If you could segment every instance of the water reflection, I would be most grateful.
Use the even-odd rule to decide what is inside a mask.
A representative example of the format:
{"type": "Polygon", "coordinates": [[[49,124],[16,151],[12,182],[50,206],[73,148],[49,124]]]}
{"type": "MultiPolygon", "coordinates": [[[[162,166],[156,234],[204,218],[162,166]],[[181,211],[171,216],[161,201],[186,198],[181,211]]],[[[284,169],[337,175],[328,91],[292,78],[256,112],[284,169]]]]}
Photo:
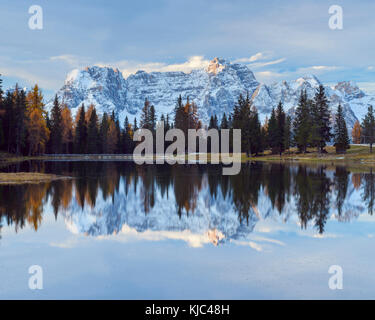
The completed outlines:
{"type": "Polygon", "coordinates": [[[260,163],[244,164],[240,175],[232,176],[221,176],[221,167],[208,165],[172,166],[167,165],[137,166],[131,163],[111,162],[29,162],[5,169],[12,171],[22,171],[26,170],[55,173],[74,177],[74,179],[57,181],[35,185],[0,186],[0,216],[2,224],[13,226],[16,231],[28,225],[37,230],[43,220],[43,212],[52,210],[56,218],[60,215],[64,218],[67,226],[73,232],[96,236],[110,235],[127,232],[143,233],[149,237],[165,237],[181,239],[191,242],[211,242],[215,244],[230,239],[238,240],[246,238],[253,230],[259,220],[272,218],[282,223],[295,220],[302,229],[314,228],[320,235],[324,233],[327,220],[333,217],[338,221],[347,222],[365,212],[372,215],[374,209],[375,187],[375,174],[370,170],[366,173],[354,173],[343,167],[310,167],[301,165],[265,164],[260,163]]]}

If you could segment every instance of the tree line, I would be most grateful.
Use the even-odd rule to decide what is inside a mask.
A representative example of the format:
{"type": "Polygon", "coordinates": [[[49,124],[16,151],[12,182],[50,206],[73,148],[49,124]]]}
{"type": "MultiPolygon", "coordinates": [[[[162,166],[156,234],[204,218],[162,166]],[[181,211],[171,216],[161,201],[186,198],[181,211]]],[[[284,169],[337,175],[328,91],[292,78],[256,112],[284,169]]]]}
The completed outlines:
{"type": "MultiPolygon", "coordinates": [[[[36,84],[28,93],[16,85],[14,89],[3,92],[0,79],[0,151],[22,155],[33,155],[46,153],[57,154],[68,154],[72,153],[83,154],[132,154],[136,144],[133,140],[134,132],[139,128],[150,129],[155,136],[157,127],[163,124],[165,132],[172,128],[181,129],[187,138],[188,129],[199,129],[204,127],[198,115],[198,106],[188,98],[184,102],[181,96],[177,99],[172,120],[168,114],[157,119],[155,107],[146,99],[140,115],[139,127],[136,118],[131,124],[126,116],[122,126],[114,110],[111,114],[105,113],[99,116],[94,105],[86,106],[82,103],[73,120],[70,108],[55,96],[50,114],[45,111],[42,92],[36,84]]],[[[281,101],[261,125],[257,109],[253,105],[249,95],[240,95],[230,115],[224,113],[220,121],[216,115],[211,116],[207,129],[227,130],[241,129],[241,148],[248,156],[261,154],[266,150],[270,150],[272,154],[281,154],[289,151],[291,147],[295,147],[303,154],[310,148],[316,148],[319,153],[324,153],[326,145],[332,142],[338,153],[344,152],[351,146],[343,109],[339,104],[334,120],[330,120],[330,112],[324,88],[321,84],[312,100],[308,98],[306,91],[302,91],[295,109],[293,118],[285,112],[281,101]]],[[[372,152],[372,145],[375,141],[375,117],[372,105],[361,125],[357,121],[352,132],[353,143],[369,143],[372,152]]],[[[210,143],[208,143],[208,152],[210,152],[210,143]]],[[[167,141],[164,148],[169,147],[167,141]]],[[[234,146],[230,145],[230,152],[234,146]]]]}

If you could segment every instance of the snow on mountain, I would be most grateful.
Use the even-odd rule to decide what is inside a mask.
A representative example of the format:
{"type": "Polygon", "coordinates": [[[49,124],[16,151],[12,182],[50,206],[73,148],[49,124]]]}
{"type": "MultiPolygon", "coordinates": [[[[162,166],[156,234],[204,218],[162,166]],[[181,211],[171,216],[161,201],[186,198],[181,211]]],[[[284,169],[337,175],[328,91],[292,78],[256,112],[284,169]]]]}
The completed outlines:
{"type": "MultiPolygon", "coordinates": [[[[293,115],[301,90],[306,90],[309,98],[313,97],[321,82],[313,75],[308,75],[292,81],[280,81],[269,85],[258,83],[252,71],[245,64],[231,63],[219,58],[214,58],[206,69],[194,70],[189,73],[179,72],[151,72],[139,71],[125,79],[119,70],[106,67],[88,67],[82,70],[76,69],[69,73],[62,88],[57,93],[59,99],[67,104],[75,114],[82,102],[87,106],[92,103],[96,106],[99,114],[115,111],[119,116],[121,125],[127,115],[130,121],[139,116],[146,98],[154,105],[158,114],[173,114],[173,110],[179,95],[194,101],[198,106],[201,120],[207,124],[211,115],[217,115],[220,119],[223,113],[230,114],[239,95],[249,93],[254,104],[258,109],[261,121],[270,114],[272,108],[277,106],[280,100],[284,105],[284,110],[293,115]]],[[[357,119],[362,119],[367,110],[368,104],[375,104],[375,96],[369,95],[360,90],[353,81],[341,82],[332,87],[325,86],[333,115],[339,103],[343,106],[345,116],[349,129],[357,119]]],[[[52,100],[47,105],[47,111],[52,107],[52,100]]]]}
{"type": "MultiPolygon", "coordinates": [[[[155,189],[155,206],[145,209],[143,184],[139,182],[135,188],[131,188],[125,193],[125,181],[121,180],[120,185],[113,197],[105,197],[99,189],[94,207],[87,204],[82,208],[75,195],[67,208],[62,211],[65,223],[69,231],[75,234],[83,234],[95,237],[106,237],[113,236],[126,239],[130,237],[140,240],[150,240],[157,241],[170,239],[186,241],[190,246],[198,247],[208,243],[218,244],[228,242],[234,242],[253,241],[260,234],[270,234],[283,230],[291,232],[299,232],[306,236],[317,235],[315,220],[310,221],[305,231],[301,229],[300,221],[297,208],[297,198],[294,194],[288,197],[281,212],[273,205],[265,189],[260,189],[258,200],[250,209],[248,219],[240,219],[231,194],[224,197],[220,190],[213,198],[208,184],[207,177],[203,177],[202,186],[197,195],[194,211],[188,213],[183,210],[181,216],[177,214],[176,201],[172,186],[163,196],[159,189],[155,189]]],[[[356,189],[350,185],[339,216],[336,201],[332,200],[329,210],[328,219],[332,221],[346,222],[358,219],[359,215],[367,215],[367,209],[362,197],[362,191],[356,189]]],[[[339,191],[333,188],[333,200],[339,191]]],[[[326,176],[333,179],[333,171],[326,176]]]]}

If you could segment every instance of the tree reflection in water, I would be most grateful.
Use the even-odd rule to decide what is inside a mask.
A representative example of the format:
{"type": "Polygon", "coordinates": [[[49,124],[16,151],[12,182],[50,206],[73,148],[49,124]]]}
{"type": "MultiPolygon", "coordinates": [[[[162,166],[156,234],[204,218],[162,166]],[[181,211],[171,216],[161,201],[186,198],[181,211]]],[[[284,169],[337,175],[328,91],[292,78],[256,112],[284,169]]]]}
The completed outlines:
{"type": "MultiPolygon", "coordinates": [[[[140,187],[139,196],[142,200],[145,216],[157,205],[160,198],[174,200],[175,212],[179,217],[193,215],[196,211],[200,193],[208,190],[208,206],[212,206],[219,197],[231,203],[235,209],[240,223],[246,224],[259,218],[259,212],[263,210],[259,202],[260,196],[266,197],[271,202],[271,207],[287,220],[291,212],[283,212],[287,203],[295,203],[293,214],[297,214],[302,228],[314,225],[318,233],[324,233],[325,227],[331,208],[334,208],[338,220],[347,221],[348,217],[343,216],[343,207],[350,185],[354,191],[361,192],[362,201],[366,204],[369,215],[373,213],[375,193],[375,175],[372,170],[366,173],[352,173],[344,167],[326,168],[322,166],[312,167],[301,165],[250,163],[244,164],[239,175],[231,176],[221,176],[221,166],[205,165],[151,165],[137,166],[129,162],[40,162],[35,161],[8,167],[7,171],[35,171],[60,174],[73,177],[74,179],[27,185],[0,186],[0,215],[2,224],[13,225],[16,231],[28,224],[36,231],[42,222],[44,204],[50,200],[56,220],[61,210],[66,210],[74,199],[82,210],[87,206],[95,208],[99,194],[104,199],[115,201],[115,197],[120,195],[126,200],[130,190],[136,191],[140,187]]],[[[266,218],[269,212],[265,212],[262,217],[266,218]]]]}

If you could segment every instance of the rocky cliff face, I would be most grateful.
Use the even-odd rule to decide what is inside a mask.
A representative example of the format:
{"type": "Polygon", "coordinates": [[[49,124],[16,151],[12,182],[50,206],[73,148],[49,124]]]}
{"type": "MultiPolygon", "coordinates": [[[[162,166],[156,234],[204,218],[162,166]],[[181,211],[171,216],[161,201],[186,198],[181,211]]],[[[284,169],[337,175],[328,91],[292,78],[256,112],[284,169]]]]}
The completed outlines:
{"type": "MultiPolygon", "coordinates": [[[[246,65],[228,62],[222,59],[214,58],[206,69],[194,70],[190,73],[178,72],[147,72],[139,71],[125,79],[119,70],[105,67],[89,67],[82,70],[73,70],[67,77],[63,86],[57,93],[60,100],[68,104],[74,114],[83,102],[86,106],[92,103],[97,107],[99,113],[116,111],[122,124],[126,115],[132,121],[135,117],[139,117],[145,99],[150,100],[154,105],[159,116],[163,114],[173,115],[174,107],[179,94],[185,99],[188,97],[198,105],[200,117],[207,124],[211,115],[217,115],[220,119],[223,113],[230,114],[239,95],[249,93],[262,121],[280,101],[284,104],[284,109],[293,115],[301,90],[306,90],[311,99],[321,82],[314,76],[306,76],[293,81],[282,81],[267,85],[257,82],[253,73],[246,65]]],[[[350,129],[355,121],[362,118],[366,112],[368,105],[375,103],[375,97],[367,94],[360,90],[354,82],[340,82],[332,87],[326,86],[326,91],[333,114],[339,103],[343,106],[346,120],[350,129]]],[[[52,107],[52,101],[47,104],[47,109],[52,107]]]]}

